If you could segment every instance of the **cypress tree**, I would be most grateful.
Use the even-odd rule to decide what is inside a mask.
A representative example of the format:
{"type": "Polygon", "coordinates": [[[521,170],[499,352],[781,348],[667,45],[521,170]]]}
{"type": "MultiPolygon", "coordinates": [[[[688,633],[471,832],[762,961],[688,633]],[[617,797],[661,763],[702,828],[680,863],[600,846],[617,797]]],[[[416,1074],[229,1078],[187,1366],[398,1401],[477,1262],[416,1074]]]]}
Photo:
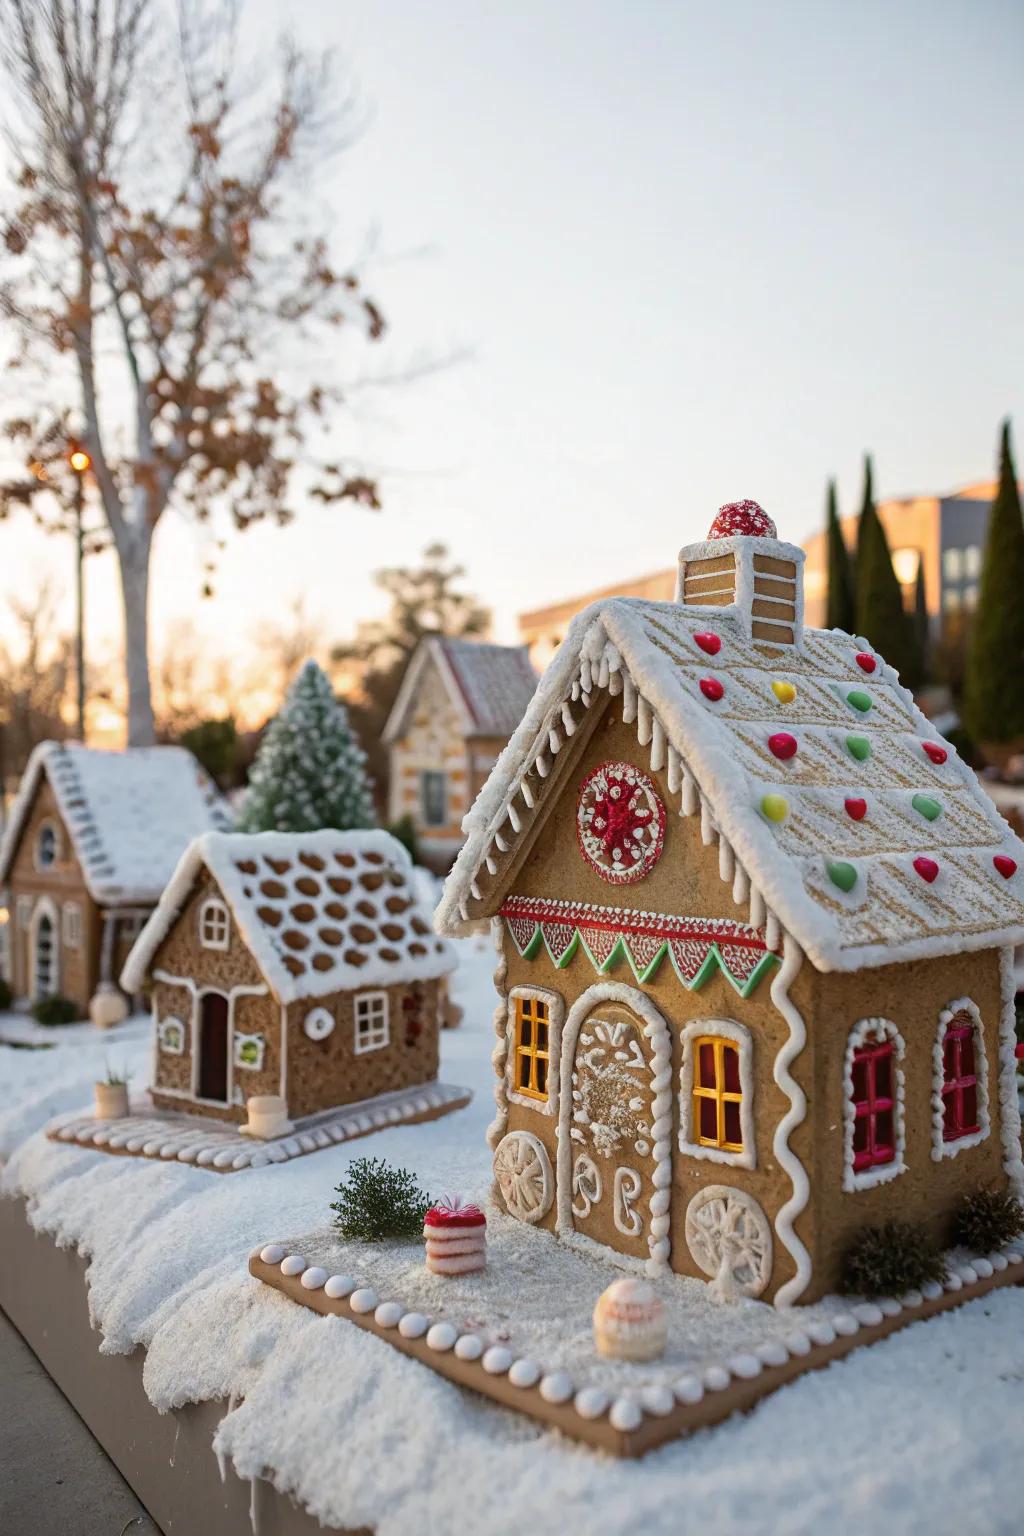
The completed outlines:
{"type": "Polygon", "coordinates": [[[907,686],[914,686],[916,673],[912,626],[903,606],[902,590],[893,568],[887,539],[874,503],[872,463],[869,455],[865,460],[864,494],[858,530],[856,573],[856,633],[865,637],[886,661],[898,670],[907,686]]]}
{"type": "Polygon", "coordinates": [[[375,826],[371,783],[366,773],[366,758],[349,724],[346,710],[336,699],[328,677],[312,659],[305,663],[277,716],[268,727],[253,766],[237,822],[239,830],[249,832],[274,830],[296,832],[330,828],[345,830],[375,826]]]}
{"type": "Polygon", "coordinates": [[[827,487],[826,526],[827,590],[825,628],[852,632],[856,622],[853,570],[851,559],[840,526],[837,509],[836,487],[834,479],[830,479],[827,487]]]}
{"type": "Polygon", "coordinates": [[[990,517],[978,603],[971,632],[965,678],[964,714],[968,729],[977,742],[1012,743],[1024,737],[1024,524],[1012,453],[1009,421],[1004,421],[1001,432],[999,486],[990,517]]]}
{"type": "Polygon", "coordinates": [[[928,613],[924,573],[924,561],[919,559],[915,590],[915,602],[913,619],[919,672],[919,682],[923,683],[929,680],[931,671],[931,645],[930,622],[928,613]]]}

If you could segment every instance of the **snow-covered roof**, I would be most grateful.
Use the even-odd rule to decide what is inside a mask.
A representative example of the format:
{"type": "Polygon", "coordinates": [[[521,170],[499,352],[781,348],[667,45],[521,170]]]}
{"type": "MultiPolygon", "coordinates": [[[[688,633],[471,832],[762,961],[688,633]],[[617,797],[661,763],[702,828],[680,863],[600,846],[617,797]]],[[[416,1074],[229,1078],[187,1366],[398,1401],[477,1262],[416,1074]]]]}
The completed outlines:
{"type": "Polygon", "coordinates": [[[382,737],[387,743],[401,735],[416,701],[417,691],[424,668],[431,660],[437,668],[467,735],[509,737],[521,720],[538,681],[525,646],[507,646],[472,640],[432,636],[422,641],[408,667],[382,737]]]}
{"type": "Polygon", "coordinates": [[[452,945],[436,937],[415,896],[410,858],[403,846],[383,830],[349,831],[325,830],[308,833],[207,833],[186,850],[159,903],[130,952],[120,980],[130,994],[143,987],[153,957],[187,901],[203,867],[211,872],[230,908],[239,933],[280,1003],[352,989],[434,979],[455,969],[452,945]]]}
{"type": "Polygon", "coordinates": [[[753,641],[739,606],[713,607],[620,598],[597,602],[578,616],[540,683],[526,715],[464,821],[467,842],[451,873],[437,916],[439,931],[460,932],[467,919],[491,912],[509,855],[542,799],[553,756],[581,726],[584,715],[619,694],[655,769],[665,768],[683,814],[700,813],[704,842],[720,841],[721,871],[737,901],[750,900],[752,925],[786,928],[820,970],[843,970],[1024,941],[1024,850],[968,767],[921,713],[896,674],[866,642],[839,631],[803,629],[796,646],[753,641]]]}
{"type": "Polygon", "coordinates": [[[189,841],[204,832],[230,825],[230,813],[206,772],[186,749],[172,745],[110,751],[50,741],[38,745],[31,754],[0,845],[0,886],[6,882],[20,838],[43,776],[48,778],[93,899],[105,905],[149,904],[157,901],[189,841]]]}

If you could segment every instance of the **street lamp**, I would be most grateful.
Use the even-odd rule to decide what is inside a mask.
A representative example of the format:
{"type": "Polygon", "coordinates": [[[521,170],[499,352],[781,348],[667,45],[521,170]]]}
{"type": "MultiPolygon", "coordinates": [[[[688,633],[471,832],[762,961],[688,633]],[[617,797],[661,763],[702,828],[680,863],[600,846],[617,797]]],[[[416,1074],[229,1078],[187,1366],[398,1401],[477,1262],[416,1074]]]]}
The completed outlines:
{"type": "Polygon", "coordinates": [[[76,598],[76,670],[78,733],[80,741],[85,742],[85,666],[84,643],[84,509],[85,477],[92,465],[91,457],[84,448],[77,446],[69,451],[69,463],[75,475],[76,598]]]}

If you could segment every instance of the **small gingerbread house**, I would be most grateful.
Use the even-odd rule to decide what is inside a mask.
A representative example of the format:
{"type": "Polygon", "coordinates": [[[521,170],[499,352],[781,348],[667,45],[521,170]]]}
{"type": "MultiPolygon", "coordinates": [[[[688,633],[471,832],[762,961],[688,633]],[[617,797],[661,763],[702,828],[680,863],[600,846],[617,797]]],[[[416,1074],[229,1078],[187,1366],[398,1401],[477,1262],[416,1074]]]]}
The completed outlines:
{"type": "Polygon", "coordinates": [[[714,1280],[720,1291],[808,1302],[837,1287],[843,1252],[864,1228],[898,1217],[947,1242],[952,1215],[968,1193],[1023,1185],[1014,1055],[1014,947],[1024,943],[1024,850],[953,748],[936,734],[894,672],[865,640],[803,625],[802,550],[784,542],[754,502],[723,507],[706,541],[681,550],[676,601],[606,599],[579,615],[467,820],[467,842],[448,882],[437,925],[450,934],[490,918],[498,950],[497,1115],[490,1132],[498,1186],[509,1213],[576,1243],[598,1243],[628,1261],[714,1280]]]}
{"type": "Polygon", "coordinates": [[[152,1100],[163,1109],[189,1110],[240,1123],[249,1097],[280,1096],[295,1119],[436,1079],[439,1053],[438,1031],[446,1003],[446,978],[456,965],[451,945],[435,936],[414,895],[411,863],[403,847],[385,831],[323,831],[309,833],[207,834],[191,844],[126,962],[121,983],[128,989],[149,991],[156,1039],[152,1100]]]}

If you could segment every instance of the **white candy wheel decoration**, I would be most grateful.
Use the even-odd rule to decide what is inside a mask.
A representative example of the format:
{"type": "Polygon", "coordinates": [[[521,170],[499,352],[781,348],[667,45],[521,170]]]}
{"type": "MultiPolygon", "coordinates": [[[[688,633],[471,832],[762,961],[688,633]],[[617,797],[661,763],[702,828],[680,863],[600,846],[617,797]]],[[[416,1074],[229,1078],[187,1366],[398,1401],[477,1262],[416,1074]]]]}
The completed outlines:
{"type": "Polygon", "coordinates": [[[322,1006],[313,1008],[305,1017],[303,1024],[304,1033],[312,1040],[318,1042],[328,1038],[335,1026],[335,1019],[328,1009],[322,1006]]]}
{"type": "Polygon", "coordinates": [[[554,1187],[551,1165],[544,1145],[536,1135],[526,1131],[513,1131],[502,1138],[496,1147],[493,1162],[494,1173],[509,1215],[528,1223],[535,1223],[543,1219],[551,1207],[554,1187]]]}
{"type": "Polygon", "coordinates": [[[685,1214],[685,1236],[691,1255],[702,1271],[712,1279],[711,1291],[717,1300],[728,1301],[742,1296],[756,1297],[764,1291],[770,1279],[773,1249],[771,1227],[761,1205],[743,1190],[723,1185],[710,1185],[699,1191],[690,1201],[685,1214]]]}

